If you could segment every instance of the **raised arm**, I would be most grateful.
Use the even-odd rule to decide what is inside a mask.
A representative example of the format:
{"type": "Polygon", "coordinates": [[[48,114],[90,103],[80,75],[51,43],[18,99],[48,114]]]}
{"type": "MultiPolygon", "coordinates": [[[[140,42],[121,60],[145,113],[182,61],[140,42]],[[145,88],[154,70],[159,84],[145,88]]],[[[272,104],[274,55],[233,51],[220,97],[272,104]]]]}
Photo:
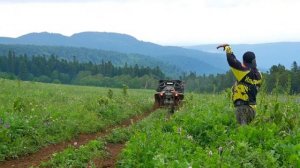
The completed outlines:
{"type": "Polygon", "coordinates": [[[231,47],[227,44],[224,44],[217,47],[218,48],[224,47],[223,48],[223,49],[226,53],[228,63],[231,68],[232,71],[237,80],[239,81],[243,79],[245,75],[249,73],[250,71],[251,70],[247,67],[243,66],[243,64],[238,60],[236,58],[232,51],[231,47]]]}

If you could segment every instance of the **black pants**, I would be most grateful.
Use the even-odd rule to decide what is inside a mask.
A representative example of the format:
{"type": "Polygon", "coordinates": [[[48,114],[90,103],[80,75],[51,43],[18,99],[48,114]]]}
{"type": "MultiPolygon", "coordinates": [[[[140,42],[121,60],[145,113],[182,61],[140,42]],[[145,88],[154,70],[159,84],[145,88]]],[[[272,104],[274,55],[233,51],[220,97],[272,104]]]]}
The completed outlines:
{"type": "Polygon", "coordinates": [[[238,123],[242,125],[248,124],[255,118],[256,112],[253,108],[247,105],[239,105],[241,106],[236,106],[236,118],[238,123]]]}

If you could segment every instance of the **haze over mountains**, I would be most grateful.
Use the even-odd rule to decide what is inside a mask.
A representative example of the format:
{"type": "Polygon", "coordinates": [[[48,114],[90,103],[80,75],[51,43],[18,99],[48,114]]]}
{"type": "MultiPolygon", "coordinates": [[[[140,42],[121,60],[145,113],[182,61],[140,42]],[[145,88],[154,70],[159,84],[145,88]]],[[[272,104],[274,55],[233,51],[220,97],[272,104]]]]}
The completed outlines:
{"type": "Polygon", "coordinates": [[[14,44],[48,46],[56,46],[79,47],[102,50],[118,52],[128,54],[137,54],[141,55],[146,56],[164,64],[176,66],[179,70],[187,72],[191,71],[196,72],[199,74],[207,73],[205,74],[221,73],[226,71],[226,60],[222,58],[221,54],[217,54],[205,52],[200,51],[191,49],[187,49],[180,47],[167,46],[163,46],[148,42],[140,41],[133,37],[128,35],[115,33],[97,32],[84,32],[75,34],[69,37],[58,34],[44,32],[42,33],[32,33],[21,36],[17,38],[9,38],[5,37],[0,38],[0,44],[14,44]]]}
{"type": "MultiPolygon", "coordinates": [[[[269,69],[272,65],[276,65],[280,64],[285,66],[286,68],[290,69],[291,66],[294,60],[295,61],[299,64],[300,64],[300,42],[279,42],[275,43],[271,43],[253,44],[235,44],[231,45],[233,50],[233,51],[238,58],[242,59],[242,56],[245,51],[251,51],[255,52],[258,65],[260,68],[265,70],[269,69]]],[[[216,48],[217,44],[208,44],[210,45],[205,45],[189,46],[185,48],[187,48],[214,53],[221,53],[224,51],[220,50],[216,50],[216,48]]]]}
{"type": "MultiPolygon", "coordinates": [[[[162,67],[163,71],[169,74],[174,73],[187,72],[192,71],[198,74],[210,74],[223,73],[229,69],[223,52],[215,49],[217,44],[193,46],[182,47],[170,46],[164,46],[148,42],[141,41],[129,35],[116,33],[98,32],[84,32],[75,34],[71,36],[65,36],[60,34],[43,32],[41,33],[30,33],[16,38],[0,37],[0,52],[1,54],[5,54],[9,49],[16,50],[18,54],[22,54],[35,55],[40,54],[49,55],[53,54],[69,60],[74,56],[80,61],[91,61],[96,63],[102,60],[112,60],[113,64],[122,65],[126,62],[130,64],[136,64],[150,66],[158,66],[162,67]]],[[[300,43],[267,43],[269,44],[232,45],[234,51],[239,59],[245,51],[250,50],[256,52],[258,64],[260,69],[267,70],[273,65],[282,64],[289,68],[294,60],[300,63],[300,43]]]]}
{"type": "Polygon", "coordinates": [[[173,76],[181,72],[175,65],[165,64],[151,57],[138,54],[126,54],[117,52],[94,49],[82,48],[75,47],[53,46],[46,46],[28,45],[12,44],[8,45],[4,44],[0,44],[0,56],[7,55],[10,51],[14,51],[15,55],[22,55],[26,54],[28,57],[35,56],[44,56],[48,57],[53,55],[66,60],[71,61],[75,59],[80,62],[92,62],[97,64],[102,63],[102,61],[106,62],[111,61],[113,65],[118,66],[123,66],[127,63],[129,65],[133,65],[137,64],[140,66],[146,66],[154,68],[154,67],[159,66],[161,70],[162,70],[167,74],[169,74],[173,76]]]}

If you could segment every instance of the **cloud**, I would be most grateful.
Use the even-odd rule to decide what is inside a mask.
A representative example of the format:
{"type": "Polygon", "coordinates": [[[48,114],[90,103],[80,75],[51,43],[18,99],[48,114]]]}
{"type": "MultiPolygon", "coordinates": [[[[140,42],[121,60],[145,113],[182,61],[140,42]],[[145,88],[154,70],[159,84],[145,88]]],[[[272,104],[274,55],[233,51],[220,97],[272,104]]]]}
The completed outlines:
{"type": "Polygon", "coordinates": [[[227,1],[223,0],[206,0],[204,1],[206,6],[209,7],[222,8],[231,7],[235,7],[240,6],[246,4],[250,3],[249,2],[249,0],[225,0],[227,1]]]}
{"type": "Polygon", "coordinates": [[[59,33],[66,35],[70,35],[82,31],[103,31],[124,33],[132,35],[141,40],[156,42],[164,44],[177,43],[194,43],[237,42],[286,41],[293,39],[300,39],[300,22],[297,22],[300,11],[300,1],[294,0],[184,0],[77,0],[0,0],[0,11],[6,15],[0,15],[0,36],[12,36],[14,37],[31,32],[38,32],[45,31],[59,33]]]}
{"type": "MultiPolygon", "coordinates": [[[[0,3],[79,3],[94,2],[109,1],[107,0],[1,0],[0,3]]],[[[122,1],[120,0],[113,0],[116,1],[122,1]]]]}

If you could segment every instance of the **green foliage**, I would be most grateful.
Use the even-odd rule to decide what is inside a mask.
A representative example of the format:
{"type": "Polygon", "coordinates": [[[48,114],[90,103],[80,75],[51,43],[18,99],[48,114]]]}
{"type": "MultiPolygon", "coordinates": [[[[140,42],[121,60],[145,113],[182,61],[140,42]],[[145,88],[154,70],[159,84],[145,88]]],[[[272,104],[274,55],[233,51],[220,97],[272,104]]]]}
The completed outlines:
{"type": "Polygon", "coordinates": [[[22,98],[18,97],[14,102],[13,104],[13,108],[15,112],[23,112],[25,109],[25,104],[26,104],[22,98]]]}
{"type": "Polygon", "coordinates": [[[123,96],[128,96],[128,86],[127,85],[123,85],[123,96]]]}
{"type": "Polygon", "coordinates": [[[132,133],[132,129],[128,128],[117,128],[113,130],[111,134],[106,137],[106,141],[110,143],[124,143],[129,140],[133,132],[132,133]]]}
{"type": "Polygon", "coordinates": [[[88,143],[88,144],[81,146],[78,149],[76,145],[69,147],[62,152],[53,154],[51,160],[47,162],[43,162],[40,167],[88,167],[94,165],[92,161],[90,161],[94,158],[103,156],[105,153],[104,148],[105,150],[105,144],[103,141],[99,140],[93,140],[88,143]]]}
{"type": "Polygon", "coordinates": [[[110,99],[114,98],[113,97],[113,93],[112,89],[109,89],[108,92],[107,97],[110,99]]]}
{"type": "Polygon", "coordinates": [[[106,96],[107,92],[107,88],[75,86],[37,83],[33,82],[20,82],[19,88],[17,81],[13,81],[1,79],[0,96],[0,160],[7,158],[15,158],[21,155],[34,152],[46,145],[72,139],[80,133],[91,133],[99,131],[110,125],[118,123],[125,119],[141,113],[152,107],[152,99],[148,98],[152,96],[153,92],[145,90],[130,90],[131,96],[125,99],[121,89],[112,89],[114,96],[111,100],[106,96]]]}
{"type": "Polygon", "coordinates": [[[300,135],[299,128],[300,124],[298,112],[300,108],[298,101],[299,97],[284,95],[259,97],[258,102],[265,103],[259,106],[266,108],[258,109],[256,119],[249,125],[239,126],[236,121],[233,107],[228,104],[228,94],[226,93],[219,95],[200,95],[192,94],[192,96],[187,95],[186,101],[192,101],[185,103],[183,108],[176,113],[168,120],[156,120],[133,134],[122,153],[121,158],[118,163],[118,167],[258,167],[300,167],[299,139],[300,135]],[[263,102],[259,98],[264,98],[263,102]]]}
{"type": "MultiPolygon", "coordinates": [[[[270,93],[277,94],[281,93],[290,94],[295,94],[300,93],[300,67],[294,62],[291,70],[286,69],[283,65],[275,65],[270,68],[269,72],[262,74],[263,78],[263,91],[270,93]]],[[[181,78],[186,84],[186,90],[191,91],[198,93],[219,93],[229,88],[233,85],[236,80],[231,71],[229,71],[224,74],[210,75],[197,75],[193,71],[188,74],[182,74],[181,78]]]]}
{"type": "Polygon", "coordinates": [[[141,129],[146,127],[154,121],[162,119],[162,118],[166,112],[158,110],[140,122],[133,124],[128,127],[120,127],[113,130],[111,134],[107,135],[104,139],[98,137],[98,140],[94,140],[84,145],[80,146],[80,149],[76,148],[76,145],[66,149],[64,151],[54,154],[49,161],[42,163],[42,167],[95,167],[93,161],[96,159],[102,159],[107,155],[103,155],[106,151],[102,146],[97,148],[90,148],[91,144],[99,143],[103,144],[110,143],[123,143],[129,140],[133,133],[141,129]],[[83,149],[93,149],[91,150],[81,150],[83,149]]]}
{"type": "Polygon", "coordinates": [[[91,62],[94,64],[100,64],[104,61],[105,62],[111,61],[113,65],[118,66],[116,67],[127,65],[127,67],[136,65],[153,68],[158,66],[166,73],[174,75],[180,73],[180,69],[174,65],[166,64],[161,61],[147,55],[135,54],[127,54],[118,52],[93,49],[74,47],[53,46],[23,45],[16,45],[12,44],[10,45],[6,45],[0,44],[0,55],[2,56],[6,55],[13,49],[14,52],[10,54],[12,55],[14,54],[18,56],[27,54],[29,59],[33,56],[44,56],[49,59],[53,55],[57,56],[60,60],[63,59],[69,62],[75,62],[86,63],[91,62]]]}
{"type": "Polygon", "coordinates": [[[114,65],[110,60],[104,62],[104,60],[96,64],[91,62],[78,62],[75,57],[72,61],[68,61],[65,59],[60,59],[56,56],[52,55],[48,57],[44,56],[34,56],[28,57],[27,54],[16,56],[14,52],[10,50],[7,56],[0,55],[0,76],[9,79],[17,78],[22,80],[35,81],[49,83],[59,83],[83,85],[118,87],[122,88],[122,82],[135,88],[142,88],[145,86],[153,88],[157,86],[149,85],[149,82],[154,80],[157,78],[164,78],[164,74],[159,67],[152,68],[136,65],[138,64],[128,66],[126,62],[124,67],[114,65]],[[135,82],[131,83],[130,80],[121,80],[124,76],[128,76],[130,78],[134,78],[135,82]]]}

